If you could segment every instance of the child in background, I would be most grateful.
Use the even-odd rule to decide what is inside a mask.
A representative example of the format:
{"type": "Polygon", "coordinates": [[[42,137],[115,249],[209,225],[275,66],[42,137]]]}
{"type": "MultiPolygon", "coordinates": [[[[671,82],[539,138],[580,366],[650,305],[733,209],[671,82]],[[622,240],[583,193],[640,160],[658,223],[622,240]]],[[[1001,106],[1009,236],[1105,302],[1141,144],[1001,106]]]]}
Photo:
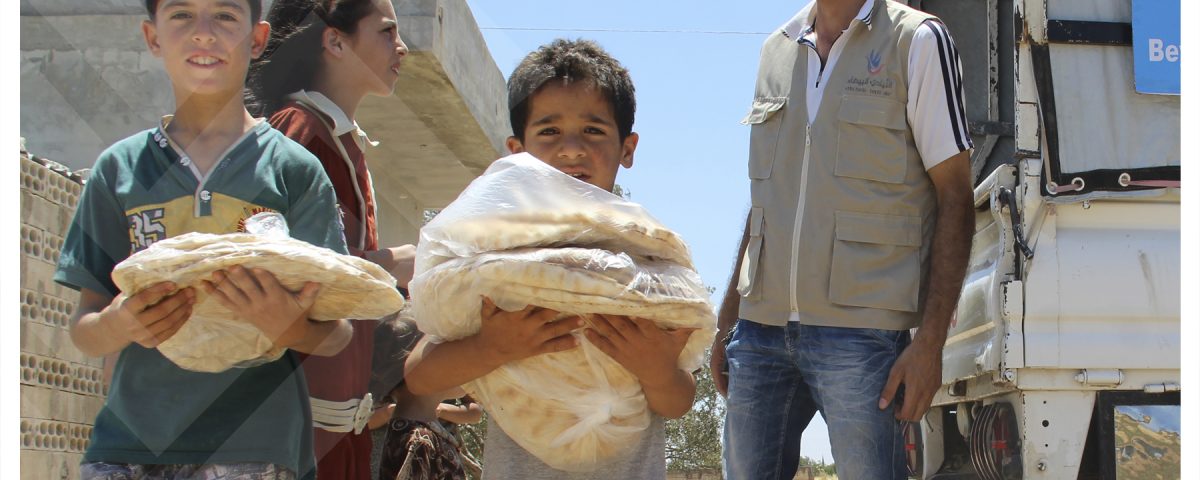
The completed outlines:
{"type": "Polygon", "coordinates": [[[311,282],[298,293],[289,292],[267,270],[236,268],[215,272],[203,288],[242,320],[254,324],[279,346],[289,348],[280,359],[254,367],[207,373],[182,370],[154,348],[177,332],[188,319],[197,297],[194,289],[163,282],[139,292],[119,292],[110,277],[116,264],[157,241],[191,232],[236,233],[245,219],[262,210],[282,213],[294,237],[345,254],[332,187],[314,156],[248,112],[242,102],[242,87],[251,58],[263,52],[270,28],[261,18],[260,0],[146,0],[149,19],[141,25],[149,51],[163,61],[176,101],[174,115],[165,116],[161,125],[118,142],[101,154],[92,170],[66,238],[54,280],[81,292],[79,306],[71,320],[70,333],[73,343],[87,355],[100,356],[119,353],[107,401],[98,414],[80,470],[81,479],[212,478],[239,480],[314,478],[308,391],[295,352],[333,356],[349,342],[352,327],[346,320],[315,322],[306,317],[320,286],[311,282]]]}
{"type": "MultiPolygon", "coordinates": [[[[380,265],[393,274],[403,288],[412,276],[413,245],[379,249],[376,230],[375,195],[363,151],[373,145],[354,120],[356,110],[366,95],[391,96],[407,48],[399,37],[395,10],[389,0],[275,0],[267,17],[274,30],[263,57],[254,63],[248,83],[253,101],[274,127],[309,150],[319,159],[335,188],[350,252],[380,265]]],[[[375,320],[352,320],[354,335],[350,345],[337,356],[303,360],[315,419],[315,450],[320,478],[347,480],[369,480],[371,439],[365,428],[367,417],[350,413],[369,411],[375,404],[368,394],[375,320]]]]}
{"type": "Polygon", "coordinates": [[[373,438],[378,459],[373,459],[374,477],[380,480],[394,480],[401,471],[407,472],[406,480],[464,480],[468,472],[473,472],[478,479],[478,467],[473,460],[466,459],[453,430],[457,425],[479,422],[483,410],[459,388],[431,395],[413,395],[404,384],[404,362],[422,335],[406,310],[398,315],[382,320],[377,330],[370,391],[380,399],[383,406],[372,419],[373,438]],[[444,399],[463,397],[461,404],[447,403],[444,399]]]}
{"type": "MultiPolygon", "coordinates": [[[[511,153],[525,152],[575,178],[612,192],[619,167],[631,168],[639,136],[632,131],[635,110],[634,87],[626,69],[593,41],[559,39],[532,52],[518,65],[508,81],[509,106],[514,135],[506,140],[511,153]]],[[[595,328],[585,332],[586,338],[636,376],[641,383],[653,420],[629,455],[609,462],[591,473],[572,473],[555,470],[519,446],[494,421],[489,421],[483,462],[485,479],[665,479],[664,417],[677,419],[690,409],[695,395],[695,381],[691,373],[678,368],[675,363],[692,330],[663,330],[647,319],[612,315],[594,315],[595,328]]],[[[505,363],[544,353],[567,350],[576,346],[571,330],[584,326],[581,319],[548,322],[558,316],[558,312],[533,306],[514,312],[502,311],[485,297],[481,311],[481,330],[471,337],[439,344],[422,341],[408,360],[407,386],[416,395],[456,387],[481,377],[505,363]]]]}

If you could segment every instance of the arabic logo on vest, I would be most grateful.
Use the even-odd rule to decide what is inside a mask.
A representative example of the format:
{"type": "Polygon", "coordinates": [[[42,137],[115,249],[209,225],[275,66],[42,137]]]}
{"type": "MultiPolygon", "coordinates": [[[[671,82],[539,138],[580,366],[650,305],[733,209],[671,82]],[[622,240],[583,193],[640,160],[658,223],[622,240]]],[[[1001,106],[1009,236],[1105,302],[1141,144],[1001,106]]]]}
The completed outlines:
{"type": "Polygon", "coordinates": [[[876,75],[882,71],[882,59],[880,54],[873,49],[867,57],[867,69],[870,75],[876,75]]]}

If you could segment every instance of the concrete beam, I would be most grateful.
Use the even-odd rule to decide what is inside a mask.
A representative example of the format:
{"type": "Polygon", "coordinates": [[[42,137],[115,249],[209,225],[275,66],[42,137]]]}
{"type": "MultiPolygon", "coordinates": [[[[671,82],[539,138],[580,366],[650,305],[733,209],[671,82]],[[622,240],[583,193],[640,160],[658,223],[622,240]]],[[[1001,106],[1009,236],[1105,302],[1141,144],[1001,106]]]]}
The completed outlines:
{"type": "Polygon", "coordinates": [[[20,0],[20,16],[75,16],[98,15],[140,15],[144,18],[146,13],[144,0],[90,0],[86,1],[72,0],[20,0]]]}
{"type": "Polygon", "coordinates": [[[380,146],[368,152],[378,204],[381,246],[415,242],[425,209],[438,209],[451,202],[465,186],[505,151],[504,140],[511,132],[508,121],[505,83],[464,0],[397,0],[393,2],[397,12],[400,34],[411,51],[401,69],[394,96],[387,98],[368,97],[357,113],[359,123],[380,146]]]}

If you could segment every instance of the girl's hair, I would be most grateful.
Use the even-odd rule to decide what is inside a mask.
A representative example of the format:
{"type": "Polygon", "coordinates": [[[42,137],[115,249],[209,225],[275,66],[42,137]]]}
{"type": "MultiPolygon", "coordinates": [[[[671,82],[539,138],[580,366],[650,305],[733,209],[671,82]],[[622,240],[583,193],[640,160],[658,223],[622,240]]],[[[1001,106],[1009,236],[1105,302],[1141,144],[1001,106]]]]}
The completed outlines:
{"type": "Polygon", "coordinates": [[[376,399],[381,399],[404,382],[404,368],[406,360],[424,334],[418,330],[410,304],[406,304],[398,313],[381,318],[374,332],[372,366],[368,389],[376,399]]]}
{"type": "Polygon", "coordinates": [[[271,27],[271,33],[265,50],[259,58],[252,61],[247,79],[246,104],[252,115],[267,117],[279,110],[285,102],[285,96],[300,90],[310,88],[321,65],[322,38],[325,27],[331,27],[347,34],[355,34],[359,21],[374,10],[373,0],[275,0],[270,9],[267,20],[271,27]]]}

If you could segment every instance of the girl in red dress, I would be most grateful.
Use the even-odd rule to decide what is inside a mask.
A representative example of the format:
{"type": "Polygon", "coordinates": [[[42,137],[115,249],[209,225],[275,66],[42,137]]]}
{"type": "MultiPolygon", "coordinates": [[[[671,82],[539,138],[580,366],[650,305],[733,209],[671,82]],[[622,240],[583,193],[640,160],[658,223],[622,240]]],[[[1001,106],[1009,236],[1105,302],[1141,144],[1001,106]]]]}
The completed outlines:
{"type": "MultiPolygon", "coordinates": [[[[321,162],[336,191],[349,252],[381,265],[395,276],[403,288],[412,277],[413,245],[379,249],[376,231],[375,196],[363,152],[374,145],[354,121],[356,108],[367,95],[391,96],[401,63],[408,51],[399,35],[394,7],[388,0],[275,0],[267,19],[273,30],[265,53],[252,67],[247,83],[256,115],[267,116],[274,127],[312,152],[321,162]]],[[[350,344],[334,357],[308,357],[303,363],[313,407],[315,452],[319,479],[370,480],[371,434],[365,427],[375,405],[368,391],[376,320],[353,320],[354,334],[350,344]]]]}

